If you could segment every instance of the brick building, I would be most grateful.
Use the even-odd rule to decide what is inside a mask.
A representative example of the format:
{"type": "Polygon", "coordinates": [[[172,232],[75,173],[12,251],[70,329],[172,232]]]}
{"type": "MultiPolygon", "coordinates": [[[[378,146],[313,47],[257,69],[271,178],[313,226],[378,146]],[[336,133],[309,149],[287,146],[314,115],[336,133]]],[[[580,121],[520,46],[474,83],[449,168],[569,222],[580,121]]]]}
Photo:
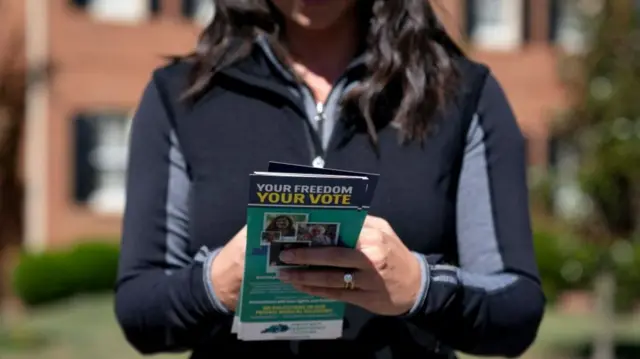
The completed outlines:
{"type": "MultiPolygon", "coordinates": [[[[124,198],[123,194],[127,123],[153,68],[163,63],[162,55],[184,53],[192,48],[200,24],[211,16],[211,9],[194,0],[4,0],[4,16],[10,20],[0,20],[0,29],[9,26],[22,29],[27,35],[27,61],[32,64],[50,60],[55,69],[54,76],[29,89],[25,164],[27,171],[27,246],[36,249],[89,237],[118,235],[124,198]]],[[[564,0],[437,0],[441,16],[454,37],[465,42],[470,54],[480,61],[489,64],[505,88],[528,140],[531,163],[542,164],[546,162],[547,120],[562,106],[564,95],[557,76],[557,53],[560,48],[574,50],[580,46],[580,37],[573,24],[571,14],[560,5],[564,0]]]]}

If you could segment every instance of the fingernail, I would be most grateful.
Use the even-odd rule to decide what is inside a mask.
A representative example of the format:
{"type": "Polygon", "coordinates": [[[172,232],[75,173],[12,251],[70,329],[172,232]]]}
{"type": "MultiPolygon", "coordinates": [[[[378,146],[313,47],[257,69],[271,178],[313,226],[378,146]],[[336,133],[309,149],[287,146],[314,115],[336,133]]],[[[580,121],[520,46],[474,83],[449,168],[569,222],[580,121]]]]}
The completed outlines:
{"type": "Polygon", "coordinates": [[[293,260],[294,259],[294,255],[292,252],[288,251],[285,251],[280,254],[280,259],[285,262],[288,262],[293,260]]]}

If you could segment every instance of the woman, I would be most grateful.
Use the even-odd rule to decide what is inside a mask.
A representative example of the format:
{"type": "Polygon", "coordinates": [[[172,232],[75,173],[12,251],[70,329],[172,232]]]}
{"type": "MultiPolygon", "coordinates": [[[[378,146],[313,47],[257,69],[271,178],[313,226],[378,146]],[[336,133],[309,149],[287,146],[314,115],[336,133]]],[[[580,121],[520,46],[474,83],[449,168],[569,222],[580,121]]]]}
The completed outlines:
{"type": "Polygon", "coordinates": [[[266,231],[280,232],[282,237],[290,237],[295,236],[295,232],[294,223],[293,219],[291,217],[282,215],[283,216],[278,216],[271,221],[267,227],[266,231]]]}
{"type": "Polygon", "coordinates": [[[324,226],[320,225],[311,225],[308,231],[308,240],[312,242],[312,245],[320,246],[324,246],[333,244],[332,238],[326,235],[326,230],[324,226]]]}
{"type": "Polygon", "coordinates": [[[455,350],[481,355],[516,357],[525,351],[535,338],[545,304],[534,259],[528,210],[523,138],[499,84],[486,68],[467,59],[440,27],[429,1],[419,0],[217,0],[215,20],[203,31],[196,53],[155,71],[142,99],[133,123],[123,240],[116,304],[117,317],[129,341],[142,353],[192,350],[192,358],[224,358],[242,354],[291,358],[322,358],[343,353],[356,358],[452,358],[455,350]],[[343,339],[330,341],[241,342],[229,332],[243,273],[248,173],[265,169],[270,160],[376,173],[381,176],[357,250],[331,247],[289,251],[280,258],[288,263],[328,266],[336,270],[281,273],[281,279],[311,294],[348,302],[343,339]],[[346,278],[353,278],[354,289],[345,288],[346,278]]]}

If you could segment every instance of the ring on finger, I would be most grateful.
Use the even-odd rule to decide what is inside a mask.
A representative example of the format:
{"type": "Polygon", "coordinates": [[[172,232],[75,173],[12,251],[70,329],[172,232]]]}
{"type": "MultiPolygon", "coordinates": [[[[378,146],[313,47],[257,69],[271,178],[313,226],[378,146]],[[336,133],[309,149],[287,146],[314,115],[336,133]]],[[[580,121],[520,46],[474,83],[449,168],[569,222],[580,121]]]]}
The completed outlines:
{"type": "Polygon", "coordinates": [[[355,280],[354,273],[352,272],[346,272],[343,277],[344,285],[344,289],[352,290],[355,289],[355,280]]]}

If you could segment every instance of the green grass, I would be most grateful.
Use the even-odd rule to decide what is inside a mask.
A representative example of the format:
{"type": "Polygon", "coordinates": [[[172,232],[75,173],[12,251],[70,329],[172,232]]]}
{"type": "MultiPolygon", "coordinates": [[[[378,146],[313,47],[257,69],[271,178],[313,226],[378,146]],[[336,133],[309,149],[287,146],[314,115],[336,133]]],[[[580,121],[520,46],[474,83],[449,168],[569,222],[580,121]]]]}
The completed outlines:
{"type": "MultiPolygon", "coordinates": [[[[0,340],[0,358],[5,359],[136,359],[141,358],[126,342],[115,321],[112,298],[108,296],[102,297],[78,298],[68,302],[36,310],[29,315],[20,331],[25,336],[40,338],[37,344],[28,349],[23,345],[3,345],[0,340]]],[[[153,357],[159,359],[183,359],[188,355],[169,355],[153,357]]]]}
{"type": "MultiPolygon", "coordinates": [[[[592,338],[598,322],[591,316],[580,316],[556,313],[552,310],[548,310],[543,321],[536,341],[532,347],[523,358],[530,359],[550,359],[557,356],[556,352],[558,348],[574,347],[588,342],[592,338]]],[[[625,319],[619,319],[616,325],[616,336],[618,340],[626,340],[640,344],[640,321],[636,318],[628,317],[625,319]]],[[[461,359],[471,359],[476,357],[463,355],[461,359]]]]}
{"type": "MultiPolygon", "coordinates": [[[[101,297],[78,298],[65,303],[36,310],[29,314],[20,328],[14,328],[10,334],[0,332],[0,358],[5,359],[138,359],[142,358],[125,341],[114,319],[112,297],[101,297]]],[[[549,311],[544,320],[537,342],[524,358],[529,359],[552,359],[551,349],[559,345],[568,345],[572,343],[581,343],[588,340],[596,324],[593,318],[563,315],[549,311]]],[[[618,337],[640,342],[640,322],[635,318],[629,318],[618,323],[618,337]]],[[[186,359],[188,355],[166,355],[153,357],[160,359],[186,359]]],[[[473,357],[465,356],[462,358],[469,359],[473,357]]]]}

